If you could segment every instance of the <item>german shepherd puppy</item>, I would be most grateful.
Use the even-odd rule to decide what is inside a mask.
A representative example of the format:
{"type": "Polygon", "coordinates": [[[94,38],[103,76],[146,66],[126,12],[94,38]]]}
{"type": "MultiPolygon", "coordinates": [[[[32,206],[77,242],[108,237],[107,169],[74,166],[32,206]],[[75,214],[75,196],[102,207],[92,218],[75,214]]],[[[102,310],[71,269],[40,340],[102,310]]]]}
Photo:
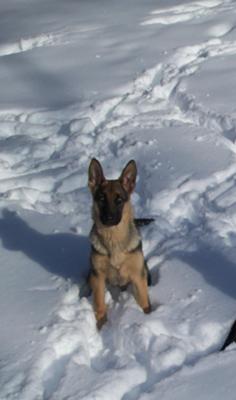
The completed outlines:
{"type": "Polygon", "coordinates": [[[89,167],[88,176],[88,184],[92,194],[93,200],[92,215],[94,223],[90,233],[91,249],[91,268],[89,276],[89,284],[92,290],[93,296],[94,309],[97,322],[97,326],[99,330],[106,320],[105,287],[107,283],[120,286],[121,288],[125,287],[130,283],[132,284],[134,297],[145,313],[149,313],[151,309],[148,293],[148,270],[143,255],[141,238],[135,223],[134,217],[130,200],[130,196],[134,189],[136,180],[137,170],[135,161],[131,160],[123,170],[120,177],[114,180],[107,180],[104,176],[102,168],[98,160],[92,159],[89,167]]]}

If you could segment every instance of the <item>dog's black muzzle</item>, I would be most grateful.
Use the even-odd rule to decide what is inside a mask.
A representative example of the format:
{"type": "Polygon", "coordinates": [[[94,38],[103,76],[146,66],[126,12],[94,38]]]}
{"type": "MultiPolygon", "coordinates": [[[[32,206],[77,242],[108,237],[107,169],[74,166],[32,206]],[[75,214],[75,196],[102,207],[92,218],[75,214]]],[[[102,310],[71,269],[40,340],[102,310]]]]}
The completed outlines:
{"type": "Polygon", "coordinates": [[[108,226],[114,226],[119,224],[121,220],[121,216],[113,215],[108,215],[104,216],[101,216],[101,221],[103,225],[108,226]]]}

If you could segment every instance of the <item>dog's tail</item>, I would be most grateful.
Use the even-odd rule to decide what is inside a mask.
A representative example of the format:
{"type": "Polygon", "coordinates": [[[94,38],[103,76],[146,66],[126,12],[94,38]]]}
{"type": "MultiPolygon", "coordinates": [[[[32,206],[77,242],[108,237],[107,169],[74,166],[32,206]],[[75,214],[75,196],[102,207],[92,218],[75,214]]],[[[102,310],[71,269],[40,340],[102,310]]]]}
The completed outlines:
{"type": "Polygon", "coordinates": [[[137,227],[140,227],[148,225],[152,223],[153,221],[154,223],[154,218],[136,218],[135,217],[134,222],[137,227]]]}

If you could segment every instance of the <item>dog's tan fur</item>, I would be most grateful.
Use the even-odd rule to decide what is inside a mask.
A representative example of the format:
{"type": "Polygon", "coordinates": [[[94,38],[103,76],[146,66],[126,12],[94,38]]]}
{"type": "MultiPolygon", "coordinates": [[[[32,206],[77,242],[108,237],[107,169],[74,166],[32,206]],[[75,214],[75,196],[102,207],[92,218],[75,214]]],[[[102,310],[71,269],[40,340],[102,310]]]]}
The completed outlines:
{"type": "MultiPolygon", "coordinates": [[[[93,294],[94,309],[97,321],[97,325],[99,329],[106,320],[105,287],[107,282],[113,285],[124,286],[131,282],[133,288],[133,292],[136,300],[145,313],[150,312],[150,304],[148,295],[147,278],[147,270],[141,246],[141,239],[138,231],[135,225],[133,211],[130,201],[130,195],[134,187],[135,182],[128,181],[123,182],[121,178],[114,180],[106,180],[101,169],[102,177],[102,181],[92,182],[91,173],[91,164],[96,162],[101,167],[97,160],[92,160],[90,165],[89,174],[89,184],[93,197],[95,192],[98,187],[98,183],[103,186],[102,190],[105,192],[108,200],[112,205],[112,199],[115,193],[118,193],[121,188],[122,182],[128,193],[127,201],[124,203],[121,220],[117,225],[111,226],[107,226],[102,223],[100,218],[98,204],[94,199],[92,213],[94,224],[90,234],[90,238],[92,246],[91,257],[91,271],[89,281],[93,294]],[[130,185],[125,187],[126,182],[130,185]]],[[[129,172],[126,165],[127,173],[125,169],[124,175],[129,172]]]]}

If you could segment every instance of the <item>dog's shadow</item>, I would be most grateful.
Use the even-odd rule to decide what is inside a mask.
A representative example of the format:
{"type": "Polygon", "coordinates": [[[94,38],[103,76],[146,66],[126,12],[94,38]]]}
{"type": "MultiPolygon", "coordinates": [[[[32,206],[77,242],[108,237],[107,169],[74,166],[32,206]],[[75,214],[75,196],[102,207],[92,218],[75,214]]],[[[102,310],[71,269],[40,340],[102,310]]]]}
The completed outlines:
{"type": "Polygon", "coordinates": [[[5,248],[14,251],[20,251],[51,273],[77,283],[84,283],[87,279],[89,268],[89,257],[90,247],[88,238],[70,233],[43,234],[32,228],[21,218],[14,212],[5,209],[0,220],[0,237],[5,248]]]}

